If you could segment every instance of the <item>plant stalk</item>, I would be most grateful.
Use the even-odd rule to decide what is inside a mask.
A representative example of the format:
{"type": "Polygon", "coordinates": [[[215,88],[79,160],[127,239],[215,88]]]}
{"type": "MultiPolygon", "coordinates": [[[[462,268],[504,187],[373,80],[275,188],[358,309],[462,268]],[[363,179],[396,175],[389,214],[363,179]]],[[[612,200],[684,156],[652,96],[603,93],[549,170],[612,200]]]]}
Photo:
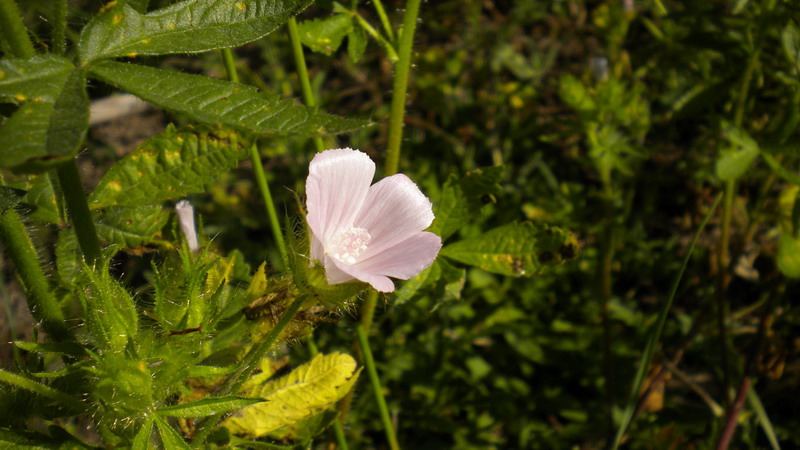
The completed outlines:
{"type": "MultiPolygon", "coordinates": [[[[298,75],[300,81],[303,98],[306,105],[310,107],[316,107],[316,102],[311,85],[297,24],[296,19],[292,16],[287,23],[293,54],[298,75]]],[[[314,136],[313,141],[318,152],[324,151],[324,144],[320,136],[314,136]]]]}
{"type": "Polygon", "coordinates": [[[383,394],[380,379],[377,373],[372,353],[369,344],[367,334],[363,325],[359,323],[356,327],[357,334],[364,358],[364,360],[379,410],[381,419],[389,446],[393,450],[398,450],[400,449],[383,394]]]}
{"type": "Polygon", "coordinates": [[[223,59],[223,63],[225,67],[227,75],[230,80],[235,83],[239,83],[240,81],[235,65],[235,58],[232,49],[228,48],[223,48],[221,52],[223,59]]]}
{"type": "Polygon", "coordinates": [[[75,158],[57,166],[57,173],[67,207],[68,213],[78,240],[79,245],[85,260],[90,266],[96,264],[101,256],[101,249],[94,222],[90,213],[85,193],[84,193],[75,158]]]}
{"type": "Polygon", "coordinates": [[[66,51],[66,38],[67,16],[67,0],[55,0],[53,4],[54,8],[53,43],[53,52],[58,55],[63,55],[66,51]]]}
{"type": "Polygon", "coordinates": [[[386,176],[395,175],[398,170],[405,110],[406,97],[409,77],[413,41],[421,0],[409,0],[406,5],[402,33],[398,47],[399,59],[395,66],[395,77],[393,87],[393,94],[390,113],[390,124],[385,171],[386,176]]]}
{"type": "Polygon", "coordinates": [[[2,33],[2,37],[7,43],[14,57],[25,58],[29,58],[35,55],[35,51],[29,37],[21,16],[20,11],[14,0],[0,0],[0,33],[2,33]]]}
{"type": "Polygon", "coordinates": [[[390,24],[390,22],[384,8],[381,0],[373,0],[373,3],[382,25],[385,31],[389,42],[394,43],[395,39],[393,30],[390,24]]]}
{"type": "Polygon", "coordinates": [[[37,320],[41,322],[45,330],[56,341],[71,340],[71,334],[65,325],[65,318],[62,311],[38,260],[36,250],[19,216],[12,208],[0,215],[0,236],[15,265],[25,292],[30,312],[37,320]]]}

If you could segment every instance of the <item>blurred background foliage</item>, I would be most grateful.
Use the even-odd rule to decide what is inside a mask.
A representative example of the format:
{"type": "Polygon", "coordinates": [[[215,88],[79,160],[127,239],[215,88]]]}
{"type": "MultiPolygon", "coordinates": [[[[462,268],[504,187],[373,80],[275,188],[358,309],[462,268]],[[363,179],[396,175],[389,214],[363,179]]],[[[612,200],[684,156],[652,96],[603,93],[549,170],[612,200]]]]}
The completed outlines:
{"type": "MultiPolygon", "coordinates": [[[[491,186],[465,193],[476,214],[444,242],[450,243],[511,222],[527,220],[574,231],[581,249],[576,260],[524,278],[503,277],[441,257],[425,289],[404,288],[380,301],[371,340],[400,442],[414,448],[602,448],[614,435],[609,416],[619,420],[647,337],[701,220],[728,180],[733,180],[727,264],[719,260],[724,213],[718,210],[702,233],[670,313],[662,340],[637,402],[637,415],[624,441],[631,448],[705,448],[715,444],[724,423],[724,410],[751,360],[754,388],[784,449],[800,446],[800,419],[795,400],[800,388],[800,312],[797,305],[800,208],[796,207],[800,108],[800,9],[794,0],[577,1],[561,0],[438,0],[423,2],[416,36],[401,167],[441,207],[448,179],[460,180],[475,169],[502,166],[491,186]],[[721,350],[716,312],[720,289],[726,303],[723,322],[729,339],[721,350]]],[[[368,152],[380,165],[386,145],[393,68],[379,45],[370,39],[362,56],[348,48],[353,31],[338,48],[309,48],[306,55],[318,103],[331,113],[371,117],[378,125],[349,136],[327,138],[326,147],[350,146],[368,152]]],[[[279,261],[247,162],[192,199],[198,208],[205,232],[224,254],[238,248],[253,268],[265,259],[279,261]]],[[[278,32],[237,50],[237,66],[244,82],[299,98],[300,90],[287,34],[278,32]]],[[[153,111],[94,128],[83,166],[102,175],[104,167],[170,121],[182,121],[153,111]]],[[[280,139],[265,148],[267,168],[276,200],[291,217],[297,214],[293,192],[302,192],[314,145],[306,139],[280,139]]],[[[384,440],[375,405],[361,377],[347,415],[347,437],[355,448],[382,448],[384,440]]],[[[313,337],[322,352],[353,351],[355,310],[342,312],[343,321],[319,323],[313,337]]],[[[140,62],[225,78],[222,60],[216,52],[198,57],[139,58],[140,62]]],[[[734,443],[735,448],[769,447],[761,418],[746,405],[734,443]]],[[[123,256],[116,267],[133,287],[148,274],[151,255],[123,256]]],[[[339,6],[323,0],[299,16],[300,21],[329,19],[339,6]]],[[[82,11],[97,11],[100,1],[86,0],[71,4],[71,19],[80,23],[82,11]]],[[[288,349],[298,363],[310,360],[309,348],[300,341],[288,349]]],[[[392,23],[401,23],[403,1],[385,0],[392,23]]],[[[357,11],[372,25],[379,23],[370,4],[358,4],[357,11]]],[[[51,15],[46,2],[37,2],[30,14],[51,15]]],[[[92,88],[96,98],[112,90],[98,82],[92,88]]]]}

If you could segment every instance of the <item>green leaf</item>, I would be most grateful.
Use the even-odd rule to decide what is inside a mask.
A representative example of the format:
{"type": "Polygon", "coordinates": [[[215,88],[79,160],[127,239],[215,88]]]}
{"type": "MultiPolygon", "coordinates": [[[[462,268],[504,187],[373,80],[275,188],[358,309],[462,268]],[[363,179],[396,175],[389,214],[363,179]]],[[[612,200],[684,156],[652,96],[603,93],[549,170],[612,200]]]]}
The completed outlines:
{"type": "Polygon", "coordinates": [[[459,179],[455,175],[451,175],[444,185],[441,193],[434,206],[435,220],[429,230],[441,236],[443,240],[447,239],[465,224],[469,222],[470,217],[477,213],[484,204],[485,196],[492,198],[502,190],[499,184],[505,169],[502,165],[472,170],[459,179]]]}
{"type": "Polygon", "coordinates": [[[234,396],[223,396],[225,397],[205,398],[200,400],[167,407],[159,408],[156,412],[160,415],[170,417],[193,418],[200,418],[220,414],[222,414],[264,401],[263,399],[257,398],[249,398],[234,396]]]}
{"type": "Polygon", "coordinates": [[[263,398],[265,402],[244,408],[226,420],[221,424],[233,433],[253,438],[258,438],[285,426],[289,426],[311,417],[334,406],[336,402],[347,394],[356,380],[361,369],[356,370],[356,361],[350,356],[339,352],[326,355],[318,354],[309,362],[298,367],[288,375],[268,383],[246,386],[244,394],[263,398]]]}
{"type": "Polygon", "coordinates": [[[180,53],[196,53],[223,48],[236,47],[261,38],[307,7],[313,0],[185,0],[176,4],[144,14],[125,4],[111,8],[91,20],[81,34],[78,50],[81,62],[85,63],[99,59],[133,55],[158,55],[180,53]]]}
{"type": "Polygon", "coordinates": [[[353,29],[353,23],[352,16],[346,12],[322,19],[316,19],[304,21],[299,24],[299,32],[302,43],[308,47],[313,51],[325,54],[330,55],[338,49],[342,42],[345,36],[349,34],[353,29]]]}
{"type": "Polygon", "coordinates": [[[728,123],[724,123],[722,131],[723,135],[729,142],[730,146],[722,150],[716,164],[716,173],[719,179],[723,181],[728,181],[738,179],[747,171],[759,154],[759,146],[745,131],[728,123]]]}
{"type": "Polygon", "coordinates": [[[800,73],[800,33],[793,22],[789,21],[785,27],[781,34],[781,43],[788,60],[794,67],[795,73],[800,73]]]}
{"type": "Polygon", "coordinates": [[[776,174],[780,176],[785,180],[800,187],[800,177],[792,172],[786,169],[770,154],[765,152],[761,152],[761,156],[767,164],[776,174]]]}
{"type": "Polygon", "coordinates": [[[36,57],[25,60],[3,59],[0,63],[0,98],[20,104],[19,108],[0,128],[0,142],[5,143],[0,149],[0,167],[11,168],[17,171],[30,172],[44,170],[74,156],[84,139],[88,126],[89,104],[83,71],[75,69],[67,59],[53,57],[36,57]]]}
{"type": "Polygon", "coordinates": [[[154,422],[154,418],[150,417],[146,421],[135,435],[131,445],[131,450],[148,450],[155,447],[152,442],[152,435],[154,422]]]}
{"type": "Polygon", "coordinates": [[[106,263],[93,268],[84,264],[81,271],[88,281],[85,288],[78,293],[85,319],[85,324],[94,344],[103,351],[120,352],[127,346],[129,338],[135,337],[138,331],[138,316],[133,299],[123,286],[115,279],[110,274],[106,263]]]}
{"type": "Polygon", "coordinates": [[[163,417],[155,416],[154,419],[159,431],[160,436],[165,449],[184,449],[189,450],[190,446],[186,442],[178,433],[175,429],[170,426],[163,417]]]}
{"type": "Polygon", "coordinates": [[[15,341],[14,345],[26,351],[46,354],[48,353],[72,356],[78,358],[86,357],[86,351],[80,344],[68,342],[58,343],[39,343],[23,341],[15,341]]]}
{"type": "Polygon", "coordinates": [[[127,205],[131,206],[148,205],[182,197],[194,193],[201,193],[205,191],[205,185],[218,176],[237,166],[239,160],[245,158],[248,153],[244,147],[239,144],[236,133],[223,130],[204,132],[191,128],[177,130],[170,125],[167,130],[149,139],[109,169],[89,198],[90,208],[94,209],[107,207],[113,205],[127,205]]]}
{"type": "Polygon", "coordinates": [[[793,236],[789,233],[782,233],[780,239],[778,247],[777,262],[778,267],[783,274],[790,278],[800,278],[800,238],[793,236]]]}
{"type": "Polygon", "coordinates": [[[597,106],[586,88],[578,79],[571,75],[565,75],[559,79],[559,93],[562,100],[568,105],[574,109],[579,113],[583,115],[590,115],[596,110],[597,106]]]}
{"type": "Polygon", "coordinates": [[[143,66],[106,61],[92,66],[90,71],[98,78],[167,110],[180,113],[204,124],[221,124],[235,129],[262,135],[276,135],[297,134],[306,136],[343,133],[362,128],[370,124],[367,120],[345,118],[320,112],[315,109],[295,104],[292,100],[282,99],[278,95],[259,92],[256,88],[201,76],[162,70],[143,66]]]}
{"type": "Polygon", "coordinates": [[[51,177],[44,173],[37,175],[29,176],[25,188],[27,192],[20,203],[32,208],[32,211],[26,216],[32,220],[45,223],[58,224],[62,222],[62,220],[51,177]]]}
{"type": "Polygon", "coordinates": [[[138,207],[111,207],[104,211],[96,224],[97,233],[100,240],[110,244],[116,244],[128,248],[134,248],[153,243],[156,235],[166,224],[170,217],[169,212],[158,205],[146,205],[138,207]]]}
{"type": "Polygon", "coordinates": [[[24,196],[26,192],[22,190],[13,188],[6,186],[0,186],[0,214],[5,213],[7,210],[16,206],[24,196]]]}
{"type": "Polygon", "coordinates": [[[354,26],[350,33],[348,35],[348,53],[353,62],[358,62],[363,56],[365,52],[367,44],[367,38],[366,33],[361,26],[354,26]]]}
{"type": "Polygon", "coordinates": [[[440,254],[447,257],[466,264],[475,266],[487,271],[512,276],[530,276],[540,271],[544,266],[558,264],[574,258],[577,254],[578,246],[575,238],[570,232],[555,228],[540,228],[528,222],[509,224],[489,231],[479,236],[447,245],[441,250],[440,254]]]}
{"type": "Polygon", "coordinates": [[[435,260],[431,265],[416,276],[404,282],[401,288],[397,290],[395,301],[397,304],[401,304],[413,298],[419,290],[434,283],[440,279],[442,270],[438,260],[435,260]]]}

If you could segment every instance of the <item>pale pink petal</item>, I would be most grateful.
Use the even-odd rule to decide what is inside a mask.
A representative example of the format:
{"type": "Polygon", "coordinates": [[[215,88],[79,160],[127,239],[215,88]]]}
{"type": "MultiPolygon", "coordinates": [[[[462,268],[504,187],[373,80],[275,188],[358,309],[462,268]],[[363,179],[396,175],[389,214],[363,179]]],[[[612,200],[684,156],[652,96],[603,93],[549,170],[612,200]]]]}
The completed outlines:
{"type": "Polygon", "coordinates": [[[347,148],[328,150],[317,154],[310,163],[309,174],[306,183],[307,207],[307,221],[312,231],[324,244],[340,230],[350,228],[366,197],[375,172],[375,164],[365,153],[347,148]]]}
{"type": "Polygon", "coordinates": [[[361,213],[355,219],[354,226],[366,229],[372,237],[367,249],[361,256],[361,260],[367,259],[378,254],[430,226],[434,218],[431,202],[420,190],[415,183],[403,174],[397,174],[386,178],[371,186],[362,207],[361,213]]]}
{"type": "Polygon", "coordinates": [[[311,235],[311,260],[323,261],[324,252],[324,248],[319,238],[317,238],[317,235],[312,232],[311,235]]]}
{"type": "MultiPolygon", "coordinates": [[[[415,276],[432,264],[442,245],[441,239],[438,235],[428,232],[418,232],[407,239],[384,251],[367,259],[362,260],[355,264],[354,268],[368,273],[384,275],[405,280],[415,276]]],[[[352,270],[346,272],[353,274],[352,270]]]]}
{"type": "Polygon", "coordinates": [[[333,284],[345,282],[354,279],[367,283],[380,292],[388,293],[394,291],[394,284],[389,278],[380,274],[366,271],[347,264],[331,257],[326,257],[326,275],[329,283],[333,284]],[[349,278],[343,278],[342,273],[349,275],[349,278]]]}

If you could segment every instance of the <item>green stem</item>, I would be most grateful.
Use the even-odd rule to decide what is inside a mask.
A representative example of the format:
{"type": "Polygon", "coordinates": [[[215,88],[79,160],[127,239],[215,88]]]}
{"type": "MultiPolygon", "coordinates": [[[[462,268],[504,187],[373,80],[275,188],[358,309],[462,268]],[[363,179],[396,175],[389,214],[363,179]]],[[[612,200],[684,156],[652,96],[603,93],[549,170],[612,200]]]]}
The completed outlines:
{"type": "MultiPolygon", "coordinates": [[[[239,369],[228,378],[224,384],[215,395],[222,396],[238,392],[267,353],[285,328],[296,315],[307,298],[307,295],[302,295],[297,297],[289,307],[283,314],[263,341],[255,344],[245,356],[239,365],[239,369]]],[[[197,426],[199,431],[193,440],[195,444],[202,444],[215,425],[222,416],[221,414],[217,414],[204,421],[197,426]]]]}
{"type": "Polygon", "coordinates": [[[0,0],[0,33],[2,33],[2,37],[7,43],[13,55],[20,58],[29,58],[35,55],[35,51],[22,20],[20,12],[14,0],[0,0]]]}
{"type": "Polygon", "coordinates": [[[359,14],[355,11],[352,12],[358,23],[369,35],[375,39],[380,46],[387,52],[387,57],[391,63],[397,62],[399,59],[397,52],[392,42],[387,40],[359,14]]]}
{"type": "Polygon", "coordinates": [[[284,267],[289,267],[289,262],[288,253],[279,222],[278,217],[260,157],[256,144],[254,143],[250,149],[250,157],[256,179],[258,185],[267,211],[271,229],[275,242],[278,247],[282,261],[284,267]]]}
{"type": "MultiPolygon", "coordinates": [[[[293,53],[297,71],[305,104],[310,107],[316,107],[316,101],[312,89],[302,46],[296,19],[292,16],[287,23],[293,53]]],[[[318,152],[324,151],[324,144],[321,137],[315,136],[313,140],[318,152]]]]}
{"type": "Polygon", "coordinates": [[[364,325],[359,323],[356,327],[358,338],[360,344],[368,374],[378,406],[386,437],[390,447],[393,450],[399,450],[399,446],[383,394],[380,380],[376,369],[374,360],[372,355],[364,325]]]}
{"type": "Polygon", "coordinates": [[[54,0],[53,48],[53,52],[58,55],[63,55],[66,51],[67,4],[67,0],[54,0]]]}
{"type": "Polygon", "coordinates": [[[412,48],[417,19],[421,0],[409,0],[406,5],[402,33],[399,44],[399,60],[396,64],[390,116],[390,124],[386,162],[385,175],[389,176],[397,173],[398,169],[403,125],[404,121],[406,97],[410,68],[412,48]]]}
{"type": "Polygon", "coordinates": [[[381,0],[372,0],[380,20],[390,42],[394,42],[395,40],[394,33],[389,21],[388,17],[382,4],[381,0]]]}
{"type": "Polygon", "coordinates": [[[69,214],[78,242],[87,264],[92,265],[99,261],[101,254],[99,239],[96,232],[95,225],[88,207],[87,199],[83,190],[75,158],[57,166],[57,173],[69,214]]]}
{"type": "Polygon", "coordinates": [[[0,236],[15,265],[26,294],[28,305],[31,313],[37,320],[42,322],[44,329],[57,341],[71,340],[71,335],[64,323],[65,318],[56,298],[51,291],[50,286],[38,260],[36,250],[19,216],[12,208],[0,215],[0,236]]]}
{"type": "Polygon", "coordinates": [[[223,48],[221,51],[223,59],[223,63],[225,67],[228,77],[231,81],[235,83],[239,83],[240,81],[235,65],[235,60],[234,55],[232,49],[228,48],[223,48]]]}

